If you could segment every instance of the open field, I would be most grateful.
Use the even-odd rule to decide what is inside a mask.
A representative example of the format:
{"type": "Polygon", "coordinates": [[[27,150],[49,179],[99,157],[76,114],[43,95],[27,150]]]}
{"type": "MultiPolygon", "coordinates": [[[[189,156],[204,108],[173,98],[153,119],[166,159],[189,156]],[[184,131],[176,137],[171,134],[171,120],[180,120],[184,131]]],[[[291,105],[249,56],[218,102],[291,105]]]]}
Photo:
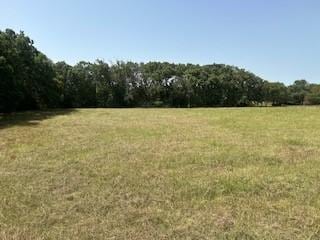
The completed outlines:
{"type": "Polygon", "coordinates": [[[320,239],[320,107],[289,107],[282,108],[176,109],[82,109],[19,113],[0,119],[0,239],[320,239]]]}

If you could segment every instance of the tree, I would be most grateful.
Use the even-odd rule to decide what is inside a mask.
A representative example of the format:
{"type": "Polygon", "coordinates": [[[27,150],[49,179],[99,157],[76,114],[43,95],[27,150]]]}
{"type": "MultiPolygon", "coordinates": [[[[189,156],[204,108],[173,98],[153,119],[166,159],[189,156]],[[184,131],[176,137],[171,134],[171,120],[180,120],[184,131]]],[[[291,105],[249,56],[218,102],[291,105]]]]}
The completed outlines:
{"type": "Polygon", "coordinates": [[[287,103],[289,97],[287,88],[283,83],[275,82],[269,82],[265,81],[264,83],[265,101],[270,102],[271,102],[273,106],[279,106],[287,103]]]}
{"type": "Polygon", "coordinates": [[[306,96],[310,90],[310,88],[309,83],[305,80],[296,80],[293,85],[289,86],[290,99],[292,104],[301,105],[303,104],[306,96]]]}
{"type": "Polygon", "coordinates": [[[203,66],[192,64],[176,64],[165,62],[157,62],[139,63],[118,61],[114,64],[108,64],[101,60],[97,60],[93,63],[81,61],[72,67],[64,62],[54,63],[42,53],[35,48],[31,39],[22,32],[18,33],[8,29],[0,32],[0,112],[8,112],[17,110],[38,109],[57,107],[128,107],[151,106],[196,107],[209,106],[255,106],[267,101],[273,105],[294,104],[320,104],[320,85],[310,84],[305,80],[298,80],[288,87],[282,83],[265,81],[249,71],[233,66],[222,64],[212,64],[203,66]]]}
{"type": "Polygon", "coordinates": [[[187,74],[182,77],[178,77],[176,76],[172,77],[171,82],[172,89],[170,98],[171,100],[171,105],[177,107],[186,107],[190,108],[192,104],[192,98],[194,93],[192,84],[193,76],[189,74],[187,74]]]}
{"type": "Polygon", "coordinates": [[[310,87],[310,92],[306,94],[305,100],[306,104],[315,105],[319,105],[320,103],[320,85],[315,84],[311,84],[310,87]]]}
{"type": "Polygon", "coordinates": [[[97,106],[100,107],[108,107],[112,105],[113,97],[112,90],[113,86],[111,78],[111,74],[109,65],[103,61],[101,60],[97,60],[92,66],[93,80],[95,85],[96,97],[97,106]]]}
{"type": "Polygon", "coordinates": [[[5,112],[17,110],[34,109],[57,106],[56,84],[54,81],[54,75],[53,63],[43,54],[36,49],[33,45],[33,41],[22,32],[16,33],[8,28],[5,32],[0,31],[0,111],[5,111],[5,112]]]}
{"type": "Polygon", "coordinates": [[[59,96],[59,100],[60,106],[66,107],[70,106],[68,107],[72,106],[71,102],[68,102],[68,94],[66,98],[67,90],[67,83],[70,76],[71,70],[72,70],[72,66],[69,65],[63,61],[59,62],[57,62],[54,66],[55,75],[55,79],[57,86],[57,91],[59,96]]]}
{"type": "Polygon", "coordinates": [[[81,61],[73,67],[70,73],[67,83],[67,92],[66,96],[71,99],[71,103],[72,107],[96,107],[96,85],[94,81],[92,68],[92,64],[88,62],[81,61]]]}

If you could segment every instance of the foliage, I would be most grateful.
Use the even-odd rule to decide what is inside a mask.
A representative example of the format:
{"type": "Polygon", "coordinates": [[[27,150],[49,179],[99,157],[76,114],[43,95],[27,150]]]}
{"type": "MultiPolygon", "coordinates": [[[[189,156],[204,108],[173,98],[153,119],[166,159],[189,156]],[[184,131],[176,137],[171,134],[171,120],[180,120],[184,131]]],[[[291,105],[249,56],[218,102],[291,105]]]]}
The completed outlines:
{"type": "Polygon", "coordinates": [[[307,104],[316,105],[320,104],[320,85],[315,84],[311,84],[310,87],[310,91],[307,93],[306,98],[306,102],[307,104]]]}
{"type": "Polygon", "coordinates": [[[33,46],[33,41],[22,32],[17,33],[7,28],[4,32],[0,31],[0,112],[8,112],[18,110],[51,108],[56,107],[137,107],[142,106],[195,107],[230,106],[255,106],[269,103],[276,105],[293,104],[297,105],[306,104],[319,104],[319,92],[316,85],[311,85],[305,80],[296,80],[293,85],[287,87],[282,83],[265,81],[252,73],[238,67],[221,64],[214,64],[201,66],[192,64],[174,64],[166,62],[157,62],[139,63],[119,61],[110,65],[101,60],[97,60],[93,63],[81,61],[73,67],[63,62],[54,63],[33,46]]]}
{"type": "Polygon", "coordinates": [[[55,73],[53,69],[53,63],[43,54],[36,49],[33,45],[33,41],[28,38],[23,32],[17,33],[9,29],[4,32],[0,31],[0,111],[6,111],[54,107],[58,106],[57,84],[54,80],[55,73]]]}

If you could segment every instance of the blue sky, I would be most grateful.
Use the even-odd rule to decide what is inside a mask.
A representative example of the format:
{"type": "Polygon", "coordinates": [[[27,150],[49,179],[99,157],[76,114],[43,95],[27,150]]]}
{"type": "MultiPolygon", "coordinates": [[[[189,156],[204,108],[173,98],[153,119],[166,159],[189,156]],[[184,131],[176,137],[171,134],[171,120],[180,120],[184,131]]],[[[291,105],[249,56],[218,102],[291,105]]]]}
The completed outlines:
{"type": "Polygon", "coordinates": [[[80,60],[93,61],[97,58],[103,59],[108,62],[118,60],[145,61],[166,61],[180,63],[191,63],[208,64],[213,62],[230,64],[245,68],[270,81],[281,81],[288,84],[297,79],[304,78],[311,82],[320,83],[320,1],[316,0],[177,0],[86,0],[28,0],[23,1],[11,0],[0,0],[1,11],[0,16],[0,29],[11,28],[17,31],[22,30],[34,40],[37,48],[43,52],[54,61],[64,60],[72,65],[80,60]]]}

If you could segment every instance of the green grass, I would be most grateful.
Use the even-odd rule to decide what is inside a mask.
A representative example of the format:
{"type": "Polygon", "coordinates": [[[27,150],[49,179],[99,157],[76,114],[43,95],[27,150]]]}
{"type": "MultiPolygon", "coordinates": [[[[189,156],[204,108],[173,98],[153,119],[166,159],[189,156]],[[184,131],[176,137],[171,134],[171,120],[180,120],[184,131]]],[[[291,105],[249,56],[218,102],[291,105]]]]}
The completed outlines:
{"type": "Polygon", "coordinates": [[[83,109],[20,113],[0,117],[0,239],[320,239],[320,107],[289,107],[285,108],[172,109],[83,109]]]}

